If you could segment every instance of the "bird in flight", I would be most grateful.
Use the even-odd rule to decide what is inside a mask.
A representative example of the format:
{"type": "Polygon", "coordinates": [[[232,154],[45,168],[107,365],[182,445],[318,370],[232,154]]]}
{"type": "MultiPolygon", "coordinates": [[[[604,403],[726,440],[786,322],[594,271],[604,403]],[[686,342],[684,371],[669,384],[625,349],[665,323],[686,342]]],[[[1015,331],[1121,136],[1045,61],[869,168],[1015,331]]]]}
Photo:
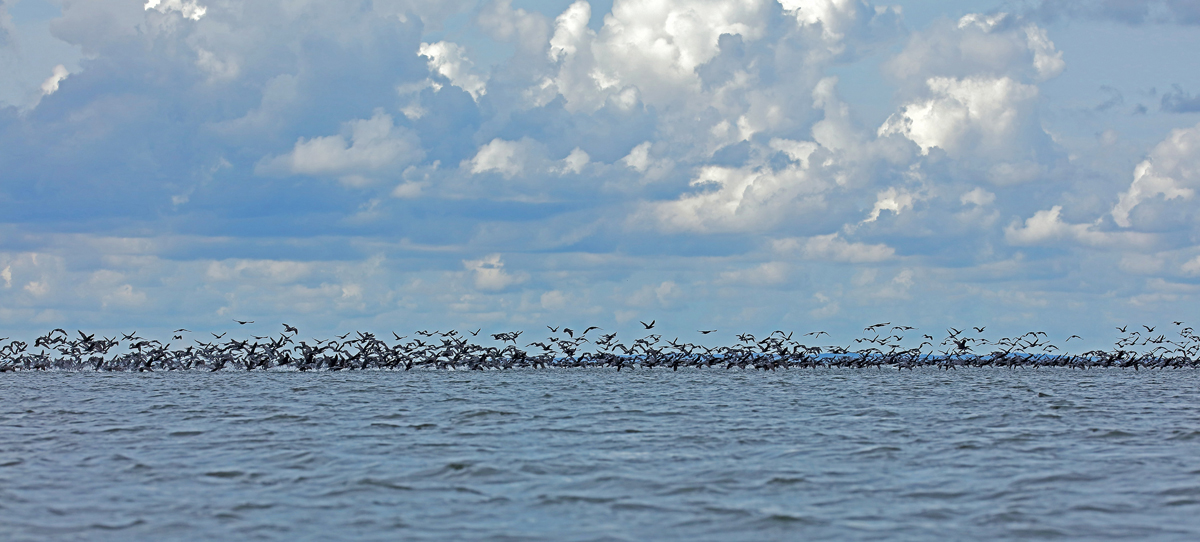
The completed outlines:
{"type": "Polygon", "coordinates": [[[653,320],[648,324],[643,321],[639,321],[644,327],[644,328],[648,330],[653,328],[655,325],[656,320],[653,320]]]}
{"type": "Polygon", "coordinates": [[[285,323],[281,325],[285,328],[285,332],[296,333],[298,333],[298,329],[295,327],[289,325],[285,323]]]}
{"type": "Polygon", "coordinates": [[[718,331],[714,329],[712,330],[698,330],[698,332],[704,335],[706,335],[718,331]]]}
{"type": "Polygon", "coordinates": [[[240,325],[244,325],[254,323],[254,321],[243,321],[235,319],[232,319],[240,325]]]}

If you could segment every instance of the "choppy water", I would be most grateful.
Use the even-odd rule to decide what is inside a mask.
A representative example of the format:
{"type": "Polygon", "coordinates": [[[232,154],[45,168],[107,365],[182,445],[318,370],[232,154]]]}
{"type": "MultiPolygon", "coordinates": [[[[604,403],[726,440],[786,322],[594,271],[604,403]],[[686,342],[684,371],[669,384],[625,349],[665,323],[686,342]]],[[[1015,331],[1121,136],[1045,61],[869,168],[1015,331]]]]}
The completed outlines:
{"type": "Polygon", "coordinates": [[[618,372],[582,369],[491,372],[231,373],[118,374],[24,373],[0,376],[0,538],[11,540],[315,539],[690,540],[1062,538],[1200,540],[1200,371],[966,369],[957,371],[796,370],[776,373],[711,370],[618,372]]]}

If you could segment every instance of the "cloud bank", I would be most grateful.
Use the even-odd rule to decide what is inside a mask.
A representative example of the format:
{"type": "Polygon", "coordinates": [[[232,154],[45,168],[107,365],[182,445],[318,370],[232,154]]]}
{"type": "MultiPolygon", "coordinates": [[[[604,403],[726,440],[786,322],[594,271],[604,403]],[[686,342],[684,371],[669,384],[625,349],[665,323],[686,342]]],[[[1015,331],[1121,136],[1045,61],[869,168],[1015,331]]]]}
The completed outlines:
{"type": "MultiPolygon", "coordinates": [[[[1116,19],[1135,25],[1192,25],[1198,12],[1178,2],[1000,4],[990,12],[946,15],[914,29],[901,6],[853,0],[616,0],[607,14],[580,0],[547,13],[499,2],[376,1],[352,8],[315,1],[67,0],[46,28],[80,53],[77,70],[53,63],[28,85],[36,99],[0,109],[3,240],[0,321],[11,326],[144,326],[159,322],[217,329],[234,316],[303,323],[319,330],[448,326],[516,328],[563,320],[620,328],[656,317],[674,333],[696,328],[815,327],[852,330],[877,317],[940,325],[959,319],[1062,327],[1070,314],[1097,314],[1096,330],[1134,310],[1166,315],[1193,295],[1200,255],[1193,200],[1200,177],[1200,137],[1191,96],[1179,85],[1159,96],[1162,122],[1177,122],[1146,145],[1126,148],[1129,164],[1107,165],[1116,135],[1085,142],[1062,135],[1080,108],[1052,102],[1054,84],[1071,71],[1074,52],[1056,45],[1054,21],[1116,19]],[[864,103],[863,73],[878,83],[864,103]]],[[[9,56],[21,50],[17,23],[0,16],[0,47],[9,56]]],[[[1120,108],[1095,107],[1086,122],[1101,123],[1120,108]]]]}

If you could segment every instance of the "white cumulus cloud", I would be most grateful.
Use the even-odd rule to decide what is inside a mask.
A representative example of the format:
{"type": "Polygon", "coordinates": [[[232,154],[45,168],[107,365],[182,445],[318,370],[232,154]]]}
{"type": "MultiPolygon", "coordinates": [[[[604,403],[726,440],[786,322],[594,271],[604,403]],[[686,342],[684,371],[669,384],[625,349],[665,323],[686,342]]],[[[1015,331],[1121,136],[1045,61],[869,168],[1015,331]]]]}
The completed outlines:
{"type": "Polygon", "coordinates": [[[434,43],[422,43],[417,51],[419,55],[427,58],[429,69],[449,80],[452,85],[456,86],[469,93],[473,99],[477,100],[486,93],[487,77],[475,70],[474,65],[466,56],[465,51],[457,44],[445,41],[441,41],[434,43]]]}
{"type": "Polygon", "coordinates": [[[290,153],[265,160],[257,166],[256,173],[277,175],[292,174],[339,177],[351,184],[361,184],[362,176],[389,169],[401,167],[420,159],[424,153],[415,135],[406,128],[395,126],[390,115],[377,110],[371,118],[351,121],[343,124],[343,134],[298,140],[290,153]]]}
{"type": "Polygon", "coordinates": [[[501,254],[491,254],[477,260],[464,260],[463,265],[472,276],[474,285],[476,289],[487,291],[499,291],[526,281],[530,276],[526,273],[511,274],[505,271],[501,254]]]}
{"type": "Polygon", "coordinates": [[[201,5],[195,0],[147,0],[144,6],[144,10],[154,9],[164,14],[173,11],[179,12],[184,18],[197,21],[204,17],[207,12],[207,7],[201,5]]]}
{"type": "Polygon", "coordinates": [[[1148,158],[1137,165],[1134,172],[1134,179],[1129,188],[1121,194],[1111,213],[1118,226],[1129,228],[1133,225],[1130,214],[1140,203],[1160,195],[1166,200],[1178,198],[1188,200],[1195,195],[1195,187],[1200,186],[1200,124],[1191,128],[1173,130],[1167,138],[1155,147],[1148,158]]]}
{"type": "Polygon", "coordinates": [[[953,156],[976,151],[984,151],[1005,148],[1015,135],[1020,115],[1031,106],[1038,93],[1037,87],[1020,83],[1010,78],[972,77],[961,79],[946,77],[933,77],[926,81],[931,96],[927,99],[906,104],[899,113],[893,115],[878,129],[878,135],[900,134],[916,143],[925,154],[935,147],[941,148],[953,156]]]}
{"type": "Polygon", "coordinates": [[[1051,209],[1037,211],[1033,216],[1025,220],[1023,225],[1015,222],[1005,228],[1005,239],[1012,245],[1046,245],[1069,244],[1080,244],[1089,246],[1134,249],[1145,249],[1153,246],[1155,239],[1153,235],[1135,232],[1106,232],[1096,229],[1096,224],[1079,223],[1075,224],[1064,222],[1061,217],[1062,206],[1055,205],[1051,209]]]}
{"type": "Polygon", "coordinates": [[[43,96],[50,95],[58,91],[60,83],[70,75],[68,71],[63,65],[59,64],[54,67],[52,75],[43,82],[40,88],[43,96]]]}
{"type": "Polygon", "coordinates": [[[492,172],[498,173],[506,178],[511,178],[522,173],[524,169],[527,153],[526,144],[521,141],[509,141],[497,138],[479,148],[475,156],[464,163],[473,174],[492,172]]]}

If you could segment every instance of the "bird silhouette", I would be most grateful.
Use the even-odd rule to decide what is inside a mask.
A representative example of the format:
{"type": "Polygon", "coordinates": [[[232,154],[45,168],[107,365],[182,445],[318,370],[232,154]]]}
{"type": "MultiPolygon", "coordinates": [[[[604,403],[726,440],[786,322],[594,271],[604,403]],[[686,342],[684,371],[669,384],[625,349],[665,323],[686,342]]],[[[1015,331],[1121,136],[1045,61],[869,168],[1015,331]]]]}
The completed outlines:
{"type": "MultiPolygon", "coordinates": [[[[1094,367],[1141,368],[1200,368],[1200,335],[1178,321],[1178,338],[1154,333],[1155,327],[1142,324],[1144,331],[1125,331],[1129,326],[1115,328],[1123,334],[1112,351],[1095,350],[1075,355],[1047,342],[1045,331],[1032,331],[1010,337],[963,336],[961,329],[951,328],[940,342],[927,333],[919,344],[911,345],[899,331],[916,328],[895,326],[887,337],[878,331],[891,323],[871,325],[863,330],[877,333],[855,339],[847,346],[810,347],[793,340],[794,332],[776,329],[761,339],[749,333],[736,334],[737,343],[725,347],[681,342],[677,337],[663,343],[661,335],[651,334],[627,343],[619,341],[616,333],[601,334],[593,343],[584,336],[599,327],[590,325],[580,334],[570,328],[546,326],[555,334],[561,329],[570,339],[554,336],[527,344],[528,352],[517,346],[521,330],[490,335],[500,346],[472,343],[482,330],[417,331],[421,337],[432,337],[428,343],[391,332],[395,342],[361,331],[350,331],[331,340],[293,341],[299,331],[285,323],[283,335],[252,335],[251,339],[226,339],[227,333],[211,333],[213,342],[198,340],[179,348],[131,333],[109,338],[78,330],[74,336],[59,328],[35,339],[32,346],[20,340],[0,339],[0,372],[46,369],[149,372],[163,370],[263,370],[286,367],[304,371],[332,371],[374,369],[495,369],[565,367],[604,367],[617,370],[694,367],[698,369],[718,367],[772,371],[793,368],[881,368],[885,366],[912,370],[919,367],[953,370],[965,367],[1060,367],[1078,369],[1094,367]],[[994,345],[993,351],[984,351],[983,345],[994,345]]],[[[176,341],[190,331],[180,327],[171,337],[176,341]]],[[[812,331],[802,337],[829,336],[827,331],[812,331]]],[[[983,335],[985,326],[967,327],[983,335]]],[[[640,322],[647,331],[657,324],[640,322]]],[[[1070,334],[1066,343],[1083,337],[1070,334]]],[[[716,329],[696,331],[706,336],[716,329]]]]}

